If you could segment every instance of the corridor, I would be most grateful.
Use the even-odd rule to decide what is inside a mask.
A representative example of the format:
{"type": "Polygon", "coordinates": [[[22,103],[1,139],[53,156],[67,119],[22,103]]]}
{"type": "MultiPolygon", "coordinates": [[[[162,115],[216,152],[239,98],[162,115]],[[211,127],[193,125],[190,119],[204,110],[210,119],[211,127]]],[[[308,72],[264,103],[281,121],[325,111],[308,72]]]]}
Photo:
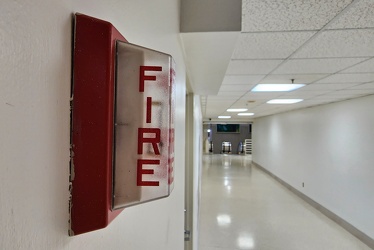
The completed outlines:
{"type": "Polygon", "coordinates": [[[309,205],[261,170],[251,165],[251,156],[235,155],[204,155],[203,160],[201,184],[201,192],[199,238],[199,250],[244,250],[248,249],[269,250],[343,250],[369,249],[369,247],[309,205]]]}

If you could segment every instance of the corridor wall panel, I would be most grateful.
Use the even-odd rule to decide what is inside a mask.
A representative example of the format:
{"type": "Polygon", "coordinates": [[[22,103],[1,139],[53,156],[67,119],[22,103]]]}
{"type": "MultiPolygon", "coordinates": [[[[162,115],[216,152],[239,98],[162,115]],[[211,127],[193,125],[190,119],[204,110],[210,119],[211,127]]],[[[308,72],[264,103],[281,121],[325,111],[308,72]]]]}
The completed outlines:
{"type": "Polygon", "coordinates": [[[373,197],[374,189],[374,114],[373,110],[374,104],[374,95],[354,99],[311,108],[298,110],[256,119],[253,126],[253,161],[310,198],[346,221],[373,239],[374,235],[374,201],[373,197]]]}

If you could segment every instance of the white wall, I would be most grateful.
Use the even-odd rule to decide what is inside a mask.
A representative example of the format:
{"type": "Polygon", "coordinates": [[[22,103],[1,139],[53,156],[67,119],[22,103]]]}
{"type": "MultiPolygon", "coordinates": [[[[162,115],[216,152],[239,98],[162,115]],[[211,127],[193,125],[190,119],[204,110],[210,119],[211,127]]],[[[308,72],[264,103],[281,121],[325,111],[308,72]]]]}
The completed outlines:
{"type": "Polygon", "coordinates": [[[197,250],[198,246],[199,238],[198,239],[199,231],[200,205],[201,185],[201,178],[202,158],[203,134],[202,136],[203,128],[203,124],[201,108],[200,96],[194,94],[193,103],[194,109],[193,113],[194,129],[193,143],[194,147],[194,155],[193,164],[194,168],[193,181],[193,193],[194,197],[193,208],[193,236],[192,234],[193,240],[193,248],[191,249],[197,250]]]}
{"type": "Polygon", "coordinates": [[[185,78],[185,66],[179,42],[179,1],[171,0],[128,0],[124,1],[110,0],[103,1],[95,0],[47,0],[26,1],[2,0],[0,5],[0,182],[0,249],[97,249],[176,250],[183,249],[184,188],[185,78]],[[126,209],[105,229],[75,237],[68,237],[69,161],[69,104],[71,69],[71,15],[76,11],[109,21],[131,42],[171,54],[176,62],[177,103],[176,118],[175,187],[173,193],[168,198],[126,209]]]}
{"type": "Polygon", "coordinates": [[[185,250],[198,249],[199,233],[199,220],[200,186],[202,159],[202,118],[200,96],[192,94],[187,94],[186,126],[186,185],[185,195],[186,213],[185,219],[186,223],[186,230],[190,231],[190,240],[185,242],[185,250]]]}
{"type": "Polygon", "coordinates": [[[257,163],[271,172],[275,175],[339,216],[372,238],[374,238],[374,201],[373,197],[374,191],[374,95],[370,96],[322,106],[290,112],[254,120],[253,131],[253,160],[257,163]],[[301,187],[303,182],[306,187],[301,187]]]}

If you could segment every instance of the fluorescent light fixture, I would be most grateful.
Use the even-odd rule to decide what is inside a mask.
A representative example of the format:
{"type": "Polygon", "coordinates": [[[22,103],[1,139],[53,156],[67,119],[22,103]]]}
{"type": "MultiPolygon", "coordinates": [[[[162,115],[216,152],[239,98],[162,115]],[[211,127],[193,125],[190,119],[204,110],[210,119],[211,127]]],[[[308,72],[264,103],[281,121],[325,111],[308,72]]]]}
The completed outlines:
{"type": "Polygon", "coordinates": [[[297,103],[303,101],[303,99],[273,99],[267,102],[269,104],[292,104],[297,103]]]}
{"type": "Polygon", "coordinates": [[[227,109],[227,112],[243,112],[249,110],[245,108],[230,108],[232,109],[227,109]]]}
{"type": "Polygon", "coordinates": [[[218,116],[219,119],[229,119],[232,117],[230,116],[218,116]]]}
{"type": "Polygon", "coordinates": [[[250,91],[255,92],[270,92],[287,91],[292,91],[302,87],[306,85],[304,84],[258,84],[250,91]]]}
{"type": "Polygon", "coordinates": [[[239,113],[236,115],[241,116],[252,116],[255,114],[253,113],[239,113]]]}

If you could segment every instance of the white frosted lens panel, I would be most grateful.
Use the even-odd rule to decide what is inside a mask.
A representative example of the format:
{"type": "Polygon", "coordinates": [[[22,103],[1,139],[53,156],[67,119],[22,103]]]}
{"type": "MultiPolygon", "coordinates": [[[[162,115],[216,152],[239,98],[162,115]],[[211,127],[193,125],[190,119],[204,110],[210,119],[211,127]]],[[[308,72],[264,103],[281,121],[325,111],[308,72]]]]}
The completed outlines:
{"type": "Polygon", "coordinates": [[[114,180],[113,209],[117,209],[168,196],[170,194],[173,181],[174,146],[173,110],[172,106],[174,103],[172,86],[174,73],[172,66],[172,56],[124,42],[117,42],[116,94],[115,105],[115,135],[114,180]]]}

